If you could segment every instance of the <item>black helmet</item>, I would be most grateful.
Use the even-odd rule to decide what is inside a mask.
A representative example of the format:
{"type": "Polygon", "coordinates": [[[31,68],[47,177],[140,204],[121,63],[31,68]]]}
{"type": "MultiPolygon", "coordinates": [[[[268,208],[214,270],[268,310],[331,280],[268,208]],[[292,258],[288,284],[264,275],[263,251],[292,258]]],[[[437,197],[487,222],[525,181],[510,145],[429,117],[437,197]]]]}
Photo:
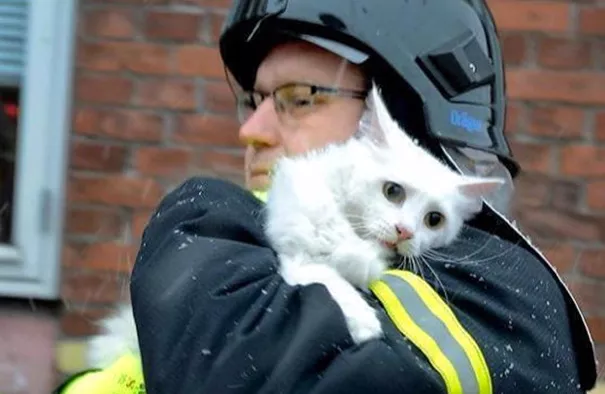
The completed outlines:
{"type": "MultiPolygon", "coordinates": [[[[513,158],[504,133],[505,111],[505,95],[503,61],[493,18],[483,0],[460,0],[438,1],[415,0],[399,1],[373,0],[235,0],[224,26],[220,41],[220,50],[225,66],[244,89],[252,88],[258,67],[270,49],[286,37],[310,38],[341,44],[369,55],[363,63],[380,86],[390,111],[406,130],[424,144],[432,145],[436,142],[451,149],[471,148],[496,155],[514,178],[520,168],[513,158]]],[[[432,152],[442,151],[432,146],[432,152]]]]}

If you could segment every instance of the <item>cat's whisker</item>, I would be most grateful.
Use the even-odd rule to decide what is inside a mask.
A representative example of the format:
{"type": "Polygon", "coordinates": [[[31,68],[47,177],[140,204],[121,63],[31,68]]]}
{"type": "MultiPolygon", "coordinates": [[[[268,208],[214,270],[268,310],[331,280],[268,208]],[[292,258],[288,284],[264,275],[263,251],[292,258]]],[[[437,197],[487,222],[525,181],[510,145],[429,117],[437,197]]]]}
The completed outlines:
{"type": "Polygon", "coordinates": [[[404,270],[406,269],[407,257],[403,255],[399,255],[399,260],[397,264],[395,264],[395,268],[397,269],[404,270]]]}
{"type": "MultiPolygon", "coordinates": [[[[459,263],[470,264],[476,263],[476,261],[472,261],[472,257],[480,253],[487,247],[489,243],[489,238],[488,241],[484,243],[478,248],[476,249],[471,253],[465,256],[463,256],[457,259],[458,264],[459,263]]],[[[433,251],[442,258],[446,256],[445,255],[436,250],[433,251]]]]}
{"type": "Polygon", "coordinates": [[[452,258],[444,254],[439,253],[435,251],[434,251],[429,250],[424,252],[424,256],[434,260],[437,260],[437,262],[444,263],[450,263],[455,264],[462,263],[467,259],[465,258],[452,258]]]}
{"type": "Polygon", "coordinates": [[[422,255],[418,257],[428,268],[432,273],[439,286],[442,290],[445,300],[446,303],[449,304],[449,299],[446,288],[436,272],[428,261],[422,255]]]}
{"type": "Polygon", "coordinates": [[[438,260],[443,263],[462,264],[473,264],[473,261],[468,257],[475,255],[475,252],[468,255],[457,258],[453,258],[447,255],[436,250],[429,250],[424,253],[426,257],[433,259],[438,260]]]}
{"type": "MultiPolygon", "coordinates": [[[[473,260],[469,258],[479,253],[476,251],[467,255],[457,259],[453,259],[435,250],[429,251],[434,254],[430,256],[436,259],[446,263],[452,263],[464,265],[476,265],[494,260],[499,258],[503,256],[509,252],[510,248],[508,248],[499,253],[488,257],[483,259],[477,259],[473,260]]],[[[426,256],[430,255],[428,251],[426,256]]]]}

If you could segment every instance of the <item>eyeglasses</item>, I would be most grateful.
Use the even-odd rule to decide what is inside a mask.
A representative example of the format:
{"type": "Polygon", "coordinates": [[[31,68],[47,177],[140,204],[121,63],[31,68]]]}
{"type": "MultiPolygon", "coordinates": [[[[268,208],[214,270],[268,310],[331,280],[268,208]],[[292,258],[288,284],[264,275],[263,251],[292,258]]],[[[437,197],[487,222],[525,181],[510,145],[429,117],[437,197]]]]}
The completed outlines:
{"type": "Polygon", "coordinates": [[[261,104],[268,96],[272,97],[276,112],[282,120],[298,119],[308,113],[312,112],[316,106],[324,104],[336,97],[340,97],[356,99],[366,99],[368,91],[346,89],[320,86],[303,83],[289,83],[278,87],[270,93],[265,93],[257,91],[235,92],[238,116],[239,121],[243,124],[261,104]]]}

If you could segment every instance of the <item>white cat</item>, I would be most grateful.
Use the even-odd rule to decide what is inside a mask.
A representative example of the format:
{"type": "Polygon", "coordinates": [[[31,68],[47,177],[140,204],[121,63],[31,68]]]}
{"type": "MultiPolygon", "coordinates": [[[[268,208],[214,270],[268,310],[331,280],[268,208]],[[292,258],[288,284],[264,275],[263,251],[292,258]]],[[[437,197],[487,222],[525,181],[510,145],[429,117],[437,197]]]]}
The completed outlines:
{"type": "Polygon", "coordinates": [[[391,264],[395,255],[420,256],[429,250],[447,245],[456,238],[464,222],[481,210],[482,197],[505,182],[501,179],[463,176],[451,170],[412,141],[390,116],[375,85],[369,99],[366,122],[358,136],[340,144],[335,144],[296,157],[284,158],[277,162],[267,205],[266,232],[280,259],[280,273],[289,285],[323,284],[342,310],[353,340],[358,343],[381,336],[382,330],[374,309],[369,306],[354,287],[364,290],[391,264]]]}
{"type": "Polygon", "coordinates": [[[138,355],[139,351],[137,332],[133,314],[131,304],[119,304],[117,311],[100,321],[100,334],[92,337],[88,342],[87,355],[87,365],[92,368],[103,368],[110,365],[121,356],[130,352],[138,355]]]}
{"type": "MultiPolygon", "coordinates": [[[[390,116],[375,86],[369,98],[365,121],[359,135],[341,144],[334,144],[301,156],[278,160],[267,205],[266,232],[280,259],[280,272],[286,282],[293,285],[323,284],[341,308],[353,339],[357,344],[382,335],[382,329],[374,310],[369,306],[355,288],[363,290],[389,266],[396,255],[419,256],[432,249],[449,244],[456,238],[464,222],[481,209],[481,197],[503,183],[501,179],[462,176],[447,167],[414,143],[390,116]]],[[[103,367],[126,351],[139,352],[131,305],[123,305],[115,315],[101,322],[102,333],[90,341],[89,358],[91,366],[103,367]]]]}

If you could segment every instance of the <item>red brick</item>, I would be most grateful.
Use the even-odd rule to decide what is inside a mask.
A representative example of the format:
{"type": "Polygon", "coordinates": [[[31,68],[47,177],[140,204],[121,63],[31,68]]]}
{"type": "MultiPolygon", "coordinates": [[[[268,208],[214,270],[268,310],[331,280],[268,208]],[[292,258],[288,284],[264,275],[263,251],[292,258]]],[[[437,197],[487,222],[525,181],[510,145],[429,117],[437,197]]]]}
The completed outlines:
{"type": "Polygon", "coordinates": [[[506,74],[509,99],[556,101],[581,104],[590,104],[601,105],[605,104],[605,73],[589,72],[577,73],[579,72],[524,69],[509,69],[506,74]]]}
{"type": "Polygon", "coordinates": [[[90,235],[105,237],[119,237],[122,231],[122,225],[123,219],[119,212],[115,210],[86,208],[68,207],[68,211],[66,215],[66,228],[65,230],[67,234],[90,235]]]}
{"type": "Polygon", "coordinates": [[[554,243],[541,247],[541,250],[549,261],[557,270],[561,275],[572,271],[577,262],[577,253],[572,245],[565,243],[554,243]]]}
{"type": "Polygon", "coordinates": [[[171,56],[169,48],[160,45],[144,43],[128,42],[94,42],[90,43],[82,42],[80,45],[78,55],[78,66],[91,70],[100,71],[128,71],[141,74],[168,74],[171,70],[171,56]]]}
{"type": "Polygon", "coordinates": [[[213,7],[226,9],[224,8],[230,8],[232,3],[232,0],[178,0],[181,2],[185,4],[189,4],[198,5],[204,7],[213,7]]]}
{"type": "Polygon", "coordinates": [[[231,118],[211,115],[182,115],[177,118],[177,126],[173,136],[173,140],[180,143],[195,144],[211,146],[235,146],[239,145],[238,135],[237,133],[239,126],[238,122],[231,118]]]}
{"type": "Polygon", "coordinates": [[[155,12],[151,11],[146,15],[145,24],[145,35],[151,39],[162,39],[182,41],[195,41],[198,37],[201,25],[202,15],[187,13],[163,12],[155,12]]]}
{"type": "Polygon", "coordinates": [[[598,180],[600,181],[589,182],[587,185],[587,203],[590,208],[601,210],[605,210],[605,180],[598,180]]]}
{"type": "Polygon", "coordinates": [[[126,78],[117,76],[101,75],[82,75],[76,78],[76,100],[99,103],[114,104],[129,104],[133,91],[133,82],[126,78]]]}
{"type": "Polygon", "coordinates": [[[556,180],[552,182],[552,187],[550,191],[551,195],[551,199],[550,204],[551,208],[556,209],[568,210],[577,208],[580,202],[584,198],[582,193],[583,189],[577,182],[564,180],[556,180]]]}
{"type": "Polygon", "coordinates": [[[244,156],[243,151],[238,154],[216,151],[206,151],[201,154],[200,166],[211,170],[220,174],[243,174],[244,168],[244,156]]]}
{"type": "Polygon", "coordinates": [[[208,18],[210,25],[210,36],[208,40],[210,44],[215,44],[219,42],[220,35],[222,31],[223,25],[225,21],[225,16],[221,14],[211,13],[208,18]]]}
{"type": "Polygon", "coordinates": [[[524,121],[526,111],[522,103],[518,102],[509,102],[506,109],[505,132],[509,136],[518,132],[522,129],[523,119],[524,121]]]}
{"type": "Polygon", "coordinates": [[[79,202],[84,203],[93,203],[136,208],[153,208],[159,201],[163,194],[162,188],[154,180],[147,178],[133,178],[120,175],[116,175],[100,177],[91,177],[80,175],[71,175],[68,186],[68,201],[71,203],[79,202]]]}
{"type": "Polygon", "coordinates": [[[579,23],[580,25],[580,31],[585,34],[594,35],[605,36],[605,9],[585,8],[580,11],[579,23]]]}
{"type": "Polygon", "coordinates": [[[64,311],[61,315],[60,326],[63,335],[73,336],[77,337],[94,335],[100,332],[97,322],[108,315],[109,311],[100,309],[84,308],[79,308],[77,309],[71,309],[64,311]]]}
{"type": "Polygon", "coordinates": [[[127,278],[121,278],[117,276],[115,272],[92,272],[71,271],[63,273],[61,295],[66,302],[73,302],[84,303],[85,305],[99,303],[113,303],[118,301],[130,292],[128,290],[129,283],[127,278]]]}
{"type": "Polygon", "coordinates": [[[79,245],[73,248],[75,253],[71,253],[72,258],[68,259],[64,262],[64,267],[77,268],[85,268],[97,271],[106,271],[126,273],[130,273],[136,256],[137,248],[117,242],[110,242],[106,243],[95,243],[87,245],[79,245]]]}
{"type": "Polygon", "coordinates": [[[226,82],[207,82],[204,87],[204,110],[212,112],[230,114],[235,115],[236,112],[235,99],[232,91],[226,82]]]}
{"type": "Polygon", "coordinates": [[[567,180],[559,179],[537,174],[524,172],[520,174],[516,181],[516,191],[514,201],[518,206],[529,207],[549,207],[559,209],[569,209],[578,205],[582,198],[581,189],[575,182],[567,180]]]}
{"type": "Polygon", "coordinates": [[[526,171],[544,174],[552,172],[553,150],[552,146],[535,143],[511,141],[510,143],[512,151],[524,169],[526,171]]]}
{"type": "Polygon", "coordinates": [[[605,70],[605,40],[598,40],[595,42],[593,42],[593,53],[594,61],[596,64],[598,69],[603,70],[605,70]]]}
{"type": "Polygon", "coordinates": [[[192,158],[193,154],[191,150],[178,148],[143,147],[136,150],[134,162],[135,166],[139,173],[146,175],[171,176],[177,176],[189,172],[194,164],[192,158]]]}
{"type": "Polygon", "coordinates": [[[152,214],[152,210],[138,210],[134,212],[131,227],[132,225],[132,235],[133,239],[137,240],[141,239],[143,232],[147,225],[150,219],[152,214]]]}
{"type": "Polygon", "coordinates": [[[527,52],[527,41],[525,36],[521,34],[508,34],[502,36],[501,42],[504,59],[507,65],[519,65],[524,62],[527,52]]]}
{"type": "Polygon", "coordinates": [[[605,141],[605,111],[601,111],[596,114],[595,133],[596,138],[601,141],[605,141]]]}
{"type": "Polygon", "coordinates": [[[515,182],[516,193],[514,195],[514,200],[515,204],[527,207],[539,207],[548,206],[551,198],[550,190],[552,187],[552,181],[546,176],[522,172],[518,177],[515,182]]]}
{"type": "Polygon", "coordinates": [[[567,145],[561,148],[561,173],[568,175],[583,176],[587,177],[596,176],[603,176],[605,173],[605,148],[586,145],[567,145]]]}
{"type": "Polygon", "coordinates": [[[599,283],[578,279],[573,279],[568,282],[568,286],[575,298],[584,314],[598,313],[602,312],[603,305],[605,305],[605,283],[599,283]]]}
{"type": "Polygon", "coordinates": [[[549,1],[535,0],[489,0],[488,4],[493,13],[499,30],[522,31],[557,32],[565,32],[570,30],[571,26],[571,5],[566,3],[560,3],[549,1]]]}
{"type": "Polygon", "coordinates": [[[192,110],[196,108],[195,87],[193,80],[173,79],[161,79],[159,80],[148,80],[140,81],[139,85],[138,100],[139,105],[151,108],[163,108],[181,110],[192,110]]]}
{"type": "Polygon", "coordinates": [[[581,272],[586,276],[601,279],[605,279],[605,250],[583,250],[580,255],[578,264],[581,272]]]}
{"type": "Polygon", "coordinates": [[[128,38],[132,37],[136,34],[135,19],[133,9],[113,8],[108,9],[99,9],[87,10],[83,12],[80,27],[83,34],[86,35],[113,38],[128,38]]]}
{"type": "MultiPolygon", "coordinates": [[[[590,316],[586,318],[590,333],[596,343],[605,343],[605,317],[601,316],[590,316]]],[[[605,358],[600,360],[601,366],[605,358]]]]}
{"type": "Polygon", "coordinates": [[[568,240],[589,241],[605,241],[605,224],[602,220],[591,215],[585,215],[563,210],[557,210],[550,208],[538,209],[534,207],[523,207],[518,210],[516,215],[522,227],[527,234],[533,238],[563,242],[568,240]]]}
{"type": "Polygon", "coordinates": [[[182,75],[189,76],[198,76],[212,78],[219,78],[224,79],[225,75],[223,64],[218,49],[204,46],[195,45],[178,47],[176,55],[177,72],[182,75]]]}
{"type": "Polygon", "coordinates": [[[74,130],[80,134],[93,136],[108,137],[114,139],[129,141],[144,141],[151,142],[158,141],[162,138],[163,124],[163,120],[161,116],[138,111],[118,109],[114,110],[108,110],[88,108],[79,108],[75,110],[74,119],[74,130]]]}
{"type": "Polygon", "coordinates": [[[552,106],[540,106],[536,107],[531,110],[528,125],[528,132],[533,135],[549,137],[564,138],[580,138],[583,134],[585,119],[585,114],[584,110],[580,108],[550,105],[552,106]]]}
{"type": "Polygon", "coordinates": [[[543,66],[547,68],[556,69],[576,70],[589,67],[592,62],[592,50],[590,42],[577,39],[573,40],[562,38],[542,37],[538,44],[538,52],[537,56],[539,65],[543,66]]]}
{"type": "Polygon", "coordinates": [[[121,171],[125,165],[128,152],[127,148],[110,144],[86,141],[75,141],[72,143],[71,160],[71,167],[76,169],[93,170],[107,172],[112,172],[121,171]]]}

